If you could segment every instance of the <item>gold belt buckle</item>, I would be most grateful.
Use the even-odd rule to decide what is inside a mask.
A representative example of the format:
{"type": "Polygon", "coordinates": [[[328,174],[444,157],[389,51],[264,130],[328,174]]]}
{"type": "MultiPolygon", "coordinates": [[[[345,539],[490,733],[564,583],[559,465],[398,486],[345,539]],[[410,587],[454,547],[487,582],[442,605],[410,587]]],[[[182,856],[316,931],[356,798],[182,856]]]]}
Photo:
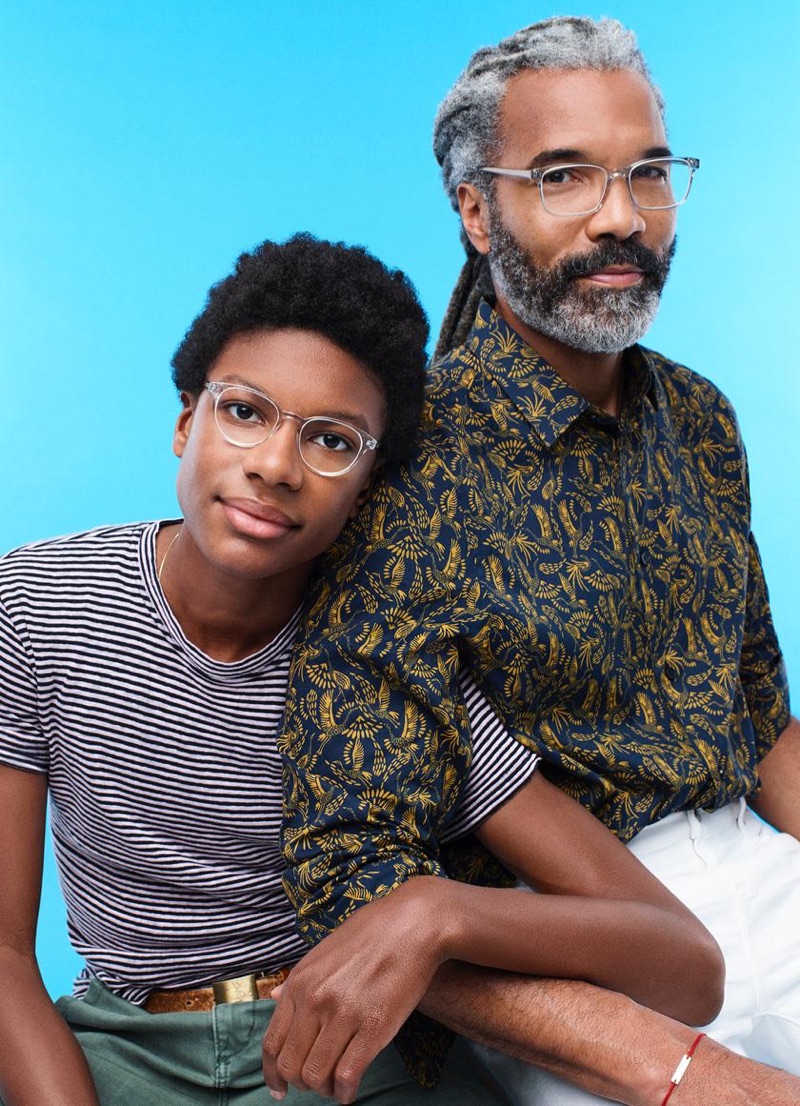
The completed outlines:
{"type": "Polygon", "coordinates": [[[252,973],[244,976],[215,982],[212,986],[215,1004],[230,1003],[258,1000],[259,996],[256,981],[256,974],[252,973]]]}

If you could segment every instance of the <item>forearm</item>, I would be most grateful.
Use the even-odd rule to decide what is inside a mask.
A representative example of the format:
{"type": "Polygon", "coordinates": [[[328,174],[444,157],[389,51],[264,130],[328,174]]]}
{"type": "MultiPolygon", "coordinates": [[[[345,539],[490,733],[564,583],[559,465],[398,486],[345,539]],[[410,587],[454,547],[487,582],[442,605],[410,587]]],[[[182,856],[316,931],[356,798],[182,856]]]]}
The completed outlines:
{"type": "MultiPolygon", "coordinates": [[[[463,1035],[537,1066],[591,1093],[631,1106],[660,1106],[677,1065],[697,1031],[640,1006],[626,997],[582,983],[521,977],[450,962],[441,968],[419,1006],[420,1010],[463,1035]]],[[[800,1079],[732,1054],[711,1040],[704,1039],[679,1087],[669,1101],[680,1106],[800,1106],[800,1079]]]]}
{"type": "Polygon", "coordinates": [[[5,1106],[97,1106],[98,1102],[87,1063],[75,1037],[58,1013],[44,988],[34,961],[14,950],[0,950],[0,978],[4,981],[0,993],[0,1098],[5,1106]]]}
{"type": "Polygon", "coordinates": [[[450,961],[439,970],[420,1005],[421,1011],[469,1038],[536,1065],[588,1091],[633,1106],[651,1106],[662,1098],[671,1072],[694,1035],[691,1029],[641,1007],[627,997],[583,983],[510,975],[450,961]]]}
{"type": "Polygon", "coordinates": [[[440,920],[446,910],[450,915],[449,930],[457,935],[447,949],[450,958],[489,967],[539,976],[584,980],[624,994],[667,1015],[696,1024],[705,1024],[716,1015],[722,1000],[723,971],[720,952],[709,934],[702,941],[694,928],[689,931],[682,917],[652,904],[618,900],[589,900],[572,896],[536,895],[526,891],[471,887],[449,881],[422,879],[417,885],[431,896],[433,909],[440,920]]]}
{"type": "Polygon", "coordinates": [[[759,815],[780,831],[788,833],[800,839],[800,803],[797,798],[800,793],[800,721],[792,717],[772,749],[760,763],[759,770],[762,785],[759,795],[752,801],[752,805],[759,815]]]}

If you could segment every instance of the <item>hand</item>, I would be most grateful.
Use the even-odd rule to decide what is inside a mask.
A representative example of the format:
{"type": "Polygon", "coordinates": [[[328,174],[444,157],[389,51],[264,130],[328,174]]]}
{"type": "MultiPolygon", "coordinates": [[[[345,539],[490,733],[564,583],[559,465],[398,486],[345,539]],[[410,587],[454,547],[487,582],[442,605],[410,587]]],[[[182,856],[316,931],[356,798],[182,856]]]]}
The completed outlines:
{"type": "Polygon", "coordinates": [[[283,1098],[288,1085],[334,1097],[341,1103],[353,1103],[364,1071],[380,1051],[388,1045],[426,991],[437,968],[447,956],[447,924],[440,908],[442,880],[436,877],[416,877],[380,899],[360,907],[340,927],[309,952],[272,996],[278,1001],[263,1043],[263,1072],[272,1097],[283,1098]]]}

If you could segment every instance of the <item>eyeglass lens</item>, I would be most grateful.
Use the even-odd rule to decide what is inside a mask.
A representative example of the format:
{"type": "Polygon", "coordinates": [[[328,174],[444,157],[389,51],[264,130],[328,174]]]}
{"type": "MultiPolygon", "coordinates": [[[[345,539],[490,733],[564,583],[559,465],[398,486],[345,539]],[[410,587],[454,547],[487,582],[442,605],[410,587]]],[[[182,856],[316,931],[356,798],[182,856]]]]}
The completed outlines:
{"type": "MultiPolygon", "coordinates": [[[[215,416],[219,429],[229,442],[244,447],[252,447],[266,440],[277,429],[282,413],[269,398],[247,389],[233,386],[225,389],[216,396],[215,416]]],[[[363,442],[357,432],[346,424],[324,417],[312,417],[302,422],[298,437],[298,446],[302,459],[313,470],[325,473],[340,473],[350,468],[361,452],[363,442]]]]}
{"type": "MultiPolygon", "coordinates": [[[[545,171],[540,178],[543,202],[548,211],[558,214],[577,214],[592,211],[600,204],[606,187],[607,175],[602,167],[590,165],[576,165],[567,167],[554,167],[545,171]]],[[[668,159],[654,160],[641,163],[630,171],[629,182],[631,197],[637,206],[644,209],[656,209],[676,206],[685,200],[691,183],[691,168],[685,161],[668,159]]]]}

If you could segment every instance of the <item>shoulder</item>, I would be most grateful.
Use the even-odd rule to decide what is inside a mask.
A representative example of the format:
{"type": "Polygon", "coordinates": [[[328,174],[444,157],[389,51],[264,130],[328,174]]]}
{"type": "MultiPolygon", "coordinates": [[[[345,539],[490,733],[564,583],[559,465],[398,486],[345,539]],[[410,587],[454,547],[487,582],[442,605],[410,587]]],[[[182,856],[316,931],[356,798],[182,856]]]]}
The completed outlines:
{"type": "Polygon", "coordinates": [[[740,434],[734,406],[728,398],[711,380],[697,372],[652,350],[641,348],[654,375],[656,389],[665,400],[674,419],[735,442],[740,442],[740,434]]]}
{"type": "Polygon", "coordinates": [[[0,598],[8,607],[20,602],[35,605],[55,599],[66,603],[70,594],[87,596],[102,589],[104,579],[113,578],[115,588],[119,588],[128,573],[138,571],[141,540],[145,531],[158,525],[154,523],[136,523],[118,526],[108,526],[28,543],[12,550],[0,558],[0,598]]]}
{"type": "Polygon", "coordinates": [[[450,351],[430,366],[426,391],[426,416],[429,426],[449,430],[475,407],[477,395],[483,391],[486,379],[483,363],[486,352],[487,340],[471,333],[464,344],[450,351]]]}
{"type": "Polygon", "coordinates": [[[27,568],[50,567],[62,562],[87,562],[103,558],[105,554],[115,549],[124,549],[136,543],[145,529],[154,523],[134,523],[125,525],[99,527],[88,530],[30,542],[11,550],[0,558],[0,570],[4,573],[11,571],[23,571],[27,568]]]}

